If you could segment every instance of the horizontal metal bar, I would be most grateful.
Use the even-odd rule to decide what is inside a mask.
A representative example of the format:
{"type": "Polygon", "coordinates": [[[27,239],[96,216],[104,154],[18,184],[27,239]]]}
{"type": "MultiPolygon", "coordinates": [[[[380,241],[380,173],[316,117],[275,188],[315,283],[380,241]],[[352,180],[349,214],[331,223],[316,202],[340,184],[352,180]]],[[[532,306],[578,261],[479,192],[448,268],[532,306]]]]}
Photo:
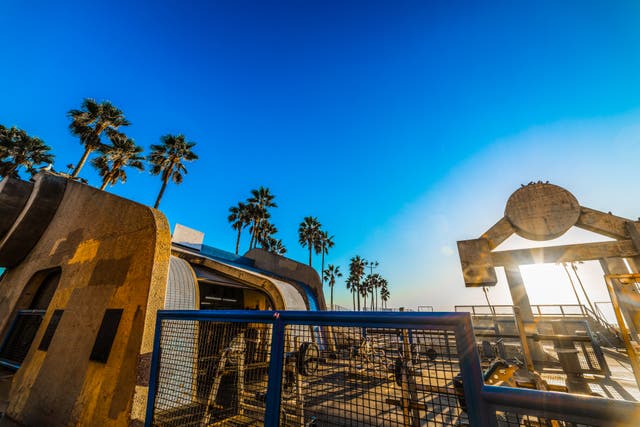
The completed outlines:
{"type": "Polygon", "coordinates": [[[440,328],[452,329],[470,315],[468,313],[442,312],[347,312],[325,311],[266,311],[244,310],[162,310],[158,312],[158,317],[163,320],[204,320],[209,321],[264,322],[272,323],[279,318],[283,323],[304,324],[312,324],[372,327],[381,327],[404,328],[410,327],[435,329],[440,328]]]}
{"type": "Polygon", "coordinates": [[[482,390],[482,398],[496,410],[512,411],[516,413],[533,415],[593,425],[637,426],[637,417],[640,412],[640,404],[634,402],[547,391],[531,390],[527,389],[485,385],[482,390]]]}
{"type": "Polygon", "coordinates": [[[2,366],[17,371],[20,367],[20,365],[18,364],[13,363],[4,359],[0,359],[0,366],[2,366]]]}
{"type": "MultiPolygon", "coordinates": [[[[551,341],[574,342],[590,342],[592,341],[591,337],[580,335],[555,335],[533,334],[527,334],[526,337],[532,339],[536,341],[551,341]]],[[[476,332],[475,335],[477,337],[498,338],[519,339],[521,335],[513,334],[500,334],[480,332],[476,332]]]]}

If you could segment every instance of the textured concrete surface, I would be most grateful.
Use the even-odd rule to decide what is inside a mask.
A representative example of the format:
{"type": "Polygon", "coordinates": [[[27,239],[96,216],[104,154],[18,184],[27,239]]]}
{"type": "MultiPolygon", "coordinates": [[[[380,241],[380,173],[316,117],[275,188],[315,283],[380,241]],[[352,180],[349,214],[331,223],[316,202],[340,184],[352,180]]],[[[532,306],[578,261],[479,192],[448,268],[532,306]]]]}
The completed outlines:
{"type": "Polygon", "coordinates": [[[30,197],[11,228],[0,242],[0,267],[14,267],[25,258],[37,243],[52,219],[64,194],[67,180],[52,174],[42,173],[34,177],[35,182],[30,197]]]}
{"type": "Polygon", "coordinates": [[[128,425],[131,417],[140,354],[151,352],[156,309],[163,305],[170,253],[170,234],[167,221],[161,213],[150,208],[73,181],[68,181],[61,201],[50,222],[24,260],[7,271],[0,284],[0,329],[6,332],[7,320],[24,304],[30,303],[24,297],[25,291],[42,270],[61,268],[60,282],[33,343],[39,343],[55,309],[65,310],[47,351],[38,350],[33,344],[12,384],[6,414],[19,422],[30,426],[103,425],[128,425]],[[106,364],[88,360],[106,309],[123,309],[122,315],[106,364]]]}
{"type": "Polygon", "coordinates": [[[12,227],[20,213],[23,209],[28,200],[32,190],[33,184],[29,182],[11,178],[5,178],[0,183],[0,241],[4,238],[6,234],[12,227]]]}

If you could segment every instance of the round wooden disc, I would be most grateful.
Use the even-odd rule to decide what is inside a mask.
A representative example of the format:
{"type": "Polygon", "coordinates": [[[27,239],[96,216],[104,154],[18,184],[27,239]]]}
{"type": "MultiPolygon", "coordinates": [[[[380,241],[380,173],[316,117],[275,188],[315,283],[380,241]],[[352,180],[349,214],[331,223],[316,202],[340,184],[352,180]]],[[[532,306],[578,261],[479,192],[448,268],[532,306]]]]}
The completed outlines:
{"type": "Polygon", "coordinates": [[[505,211],[505,216],[513,226],[518,234],[527,239],[539,241],[548,240],[559,237],[576,224],[580,214],[580,206],[576,198],[568,191],[556,185],[545,183],[534,183],[523,187],[514,192],[508,200],[505,211]]]}

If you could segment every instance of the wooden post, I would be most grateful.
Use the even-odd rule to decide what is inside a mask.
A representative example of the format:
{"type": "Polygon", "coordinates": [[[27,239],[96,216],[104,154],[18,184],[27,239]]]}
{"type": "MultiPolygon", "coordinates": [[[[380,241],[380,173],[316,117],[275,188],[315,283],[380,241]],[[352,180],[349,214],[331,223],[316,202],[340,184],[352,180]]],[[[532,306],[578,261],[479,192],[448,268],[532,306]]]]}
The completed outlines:
{"type": "MultiPolygon", "coordinates": [[[[518,265],[505,265],[505,271],[508,284],[514,306],[519,309],[519,313],[523,324],[523,331],[525,335],[529,336],[537,333],[537,329],[534,322],[534,318],[531,306],[521,273],[518,265]]],[[[539,342],[528,338],[522,344],[524,349],[525,345],[529,348],[532,357],[534,361],[544,361],[544,353],[539,342]]]]}

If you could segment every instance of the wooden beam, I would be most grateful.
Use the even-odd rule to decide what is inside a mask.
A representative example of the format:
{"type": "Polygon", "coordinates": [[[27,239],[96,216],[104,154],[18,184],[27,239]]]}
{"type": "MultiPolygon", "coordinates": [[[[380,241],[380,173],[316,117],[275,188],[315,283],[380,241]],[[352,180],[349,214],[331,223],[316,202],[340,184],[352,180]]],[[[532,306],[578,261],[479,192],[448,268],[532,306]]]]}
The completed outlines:
{"type": "Polygon", "coordinates": [[[622,240],[624,241],[605,242],[569,245],[549,247],[504,251],[496,251],[491,253],[493,266],[520,265],[544,263],[559,263],[564,262],[598,260],[603,258],[620,257],[630,258],[640,255],[638,251],[630,240],[622,240]]]}
{"type": "Polygon", "coordinates": [[[505,216],[494,225],[486,232],[481,236],[482,239],[486,239],[488,241],[489,247],[492,251],[514,233],[516,233],[512,225],[505,216]]]}
{"type": "Polygon", "coordinates": [[[626,224],[629,220],[621,217],[584,207],[581,207],[581,213],[576,226],[617,240],[624,240],[629,238],[626,224]]]}

